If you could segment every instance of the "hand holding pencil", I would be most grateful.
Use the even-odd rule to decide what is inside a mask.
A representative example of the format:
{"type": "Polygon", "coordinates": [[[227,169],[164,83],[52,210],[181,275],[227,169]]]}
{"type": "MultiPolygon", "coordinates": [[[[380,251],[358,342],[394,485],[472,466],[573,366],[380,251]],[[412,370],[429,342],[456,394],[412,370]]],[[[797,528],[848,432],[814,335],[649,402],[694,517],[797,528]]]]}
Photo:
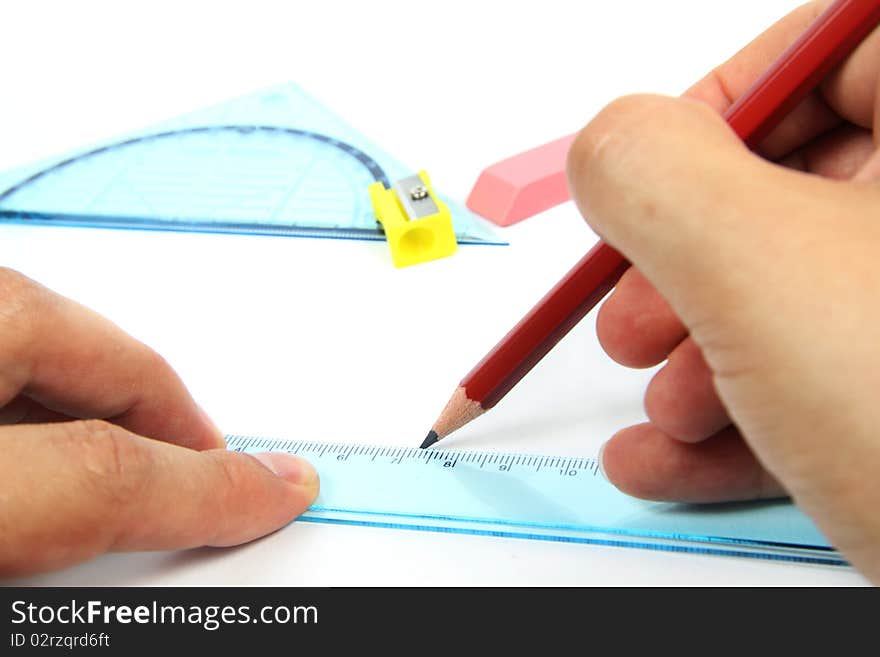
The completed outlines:
{"type": "MultiPolygon", "coordinates": [[[[617,284],[598,317],[599,340],[611,356],[627,366],[646,367],[667,361],[648,387],[645,404],[650,422],[620,431],[603,448],[602,461],[607,478],[626,492],[644,498],[697,502],[755,499],[791,495],[858,569],[880,583],[880,485],[880,405],[880,342],[874,334],[880,323],[880,190],[880,164],[875,133],[880,122],[880,33],[871,27],[849,48],[855,51],[804,98],[770,132],[742,134],[730,121],[732,103],[752,88],[758,76],[832,3],[822,2],[795,11],[678,99],[636,95],[611,104],[583,130],[569,154],[569,181],[576,204],[604,242],[634,265],[620,274],[608,267],[605,279],[617,284]]],[[[879,13],[880,2],[837,2],[835,6],[879,13]]]]}

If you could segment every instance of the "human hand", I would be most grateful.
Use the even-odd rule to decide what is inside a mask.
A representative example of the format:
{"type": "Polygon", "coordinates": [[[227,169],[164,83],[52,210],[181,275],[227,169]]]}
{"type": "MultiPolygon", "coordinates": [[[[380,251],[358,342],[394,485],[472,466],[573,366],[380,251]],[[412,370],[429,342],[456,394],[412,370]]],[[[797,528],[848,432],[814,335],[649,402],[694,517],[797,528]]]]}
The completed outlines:
{"type": "Polygon", "coordinates": [[[304,511],[317,495],[318,477],[308,462],[286,454],[248,455],[226,451],[222,434],[194,402],[178,377],[163,359],[104,318],[9,269],[0,269],[0,446],[0,577],[61,568],[108,551],[181,549],[205,545],[222,546],[241,544],[282,527],[304,511]]]}
{"type": "Polygon", "coordinates": [[[760,145],[759,156],[747,149],[719,115],[829,3],[824,1],[799,8],[678,99],[655,96],[628,97],[612,103],[581,132],[569,153],[568,174],[574,200],[596,232],[634,264],[602,307],[597,321],[600,341],[611,358],[631,367],[648,367],[666,361],[647,388],[644,405],[650,422],[621,430],[603,447],[602,462],[607,478],[626,493],[645,498],[692,502],[709,502],[791,496],[856,568],[880,584],[880,343],[873,333],[880,324],[880,188],[880,160],[874,142],[880,135],[880,31],[876,31],[760,145]]]}

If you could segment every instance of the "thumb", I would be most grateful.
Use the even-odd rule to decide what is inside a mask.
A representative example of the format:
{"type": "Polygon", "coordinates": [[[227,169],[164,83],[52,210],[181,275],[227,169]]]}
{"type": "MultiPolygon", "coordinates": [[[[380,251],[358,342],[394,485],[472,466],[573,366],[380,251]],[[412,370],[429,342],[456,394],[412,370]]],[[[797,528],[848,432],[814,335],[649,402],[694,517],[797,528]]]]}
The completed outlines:
{"type": "Polygon", "coordinates": [[[785,223],[792,219],[797,198],[784,189],[803,185],[804,181],[751,153],[715,110],[692,99],[642,95],[622,98],[609,105],[580,133],[569,152],[568,177],[573,199],[596,232],[640,269],[668,301],[691,329],[744,300],[766,265],[768,240],[778,235],[791,239],[785,223]],[[773,226],[762,218],[773,216],[773,226]]]}
{"type": "MultiPolygon", "coordinates": [[[[829,299],[848,300],[847,314],[839,310],[835,319],[839,331],[852,329],[852,339],[862,339],[863,327],[875,325],[868,293],[876,277],[876,246],[880,224],[876,220],[877,188],[869,184],[831,180],[781,167],[753,154],[714,110],[696,100],[644,95],[624,97],[608,106],[580,133],[569,152],[568,175],[573,199],[598,234],[639,269],[672,307],[699,346],[716,378],[751,370],[758,389],[768,389],[767,371],[804,374],[819,367],[817,346],[828,341],[826,324],[816,319],[827,315],[829,299]]],[[[840,354],[828,350],[826,367],[840,368],[840,354]]]]}
{"type": "Polygon", "coordinates": [[[200,452],[135,435],[118,426],[96,420],[37,425],[20,425],[1,428],[0,477],[4,490],[0,500],[0,576],[19,575],[64,567],[108,551],[185,549],[205,545],[226,546],[244,543],[280,528],[305,511],[317,495],[318,479],[314,469],[306,462],[290,455],[277,453],[250,456],[220,449],[200,452]]]}

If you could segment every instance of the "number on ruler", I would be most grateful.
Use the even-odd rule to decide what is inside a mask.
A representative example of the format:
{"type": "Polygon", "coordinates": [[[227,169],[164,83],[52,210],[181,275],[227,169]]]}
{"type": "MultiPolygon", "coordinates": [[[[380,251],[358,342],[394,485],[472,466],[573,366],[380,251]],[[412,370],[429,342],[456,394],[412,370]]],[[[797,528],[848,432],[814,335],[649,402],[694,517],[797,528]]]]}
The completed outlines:
{"type": "Polygon", "coordinates": [[[390,465],[406,465],[413,461],[424,462],[425,466],[436,462],[446,469],[455,469],[459,462],[476,465],[481,469],[488,465],[496,465],[496,472],[514,472],[514,465],[531,469],[536,473],[548,468],[563,477],[577,477],[581,469],[595,476],[599,472],[594,459],[568,459],[564,457],[552,457],[528,456],[478,452],[434,451],[427,453],[420,450],[372,446],[355,446],[344,443],[328,443],[257,439],[249,436],[235,435],[228,437],[228,449],[241,453],[258,449],[283,450],[292,453],[304,453],[313,458],[333,454],[337,462],[359,461],[361,456],[373,463],[379,457],[387,458],[390,465]]]}

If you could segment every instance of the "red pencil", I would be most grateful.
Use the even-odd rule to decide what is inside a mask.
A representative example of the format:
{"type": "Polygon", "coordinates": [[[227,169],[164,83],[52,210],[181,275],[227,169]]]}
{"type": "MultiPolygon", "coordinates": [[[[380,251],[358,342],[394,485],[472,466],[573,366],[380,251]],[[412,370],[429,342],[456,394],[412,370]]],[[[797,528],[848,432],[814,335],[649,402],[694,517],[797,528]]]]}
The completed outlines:
{"type": "MultiPolygon", "coordinates": [[[[496,405],[614,286],[630,264],[616,251],[600,241],[529,312],[462,380],[420,447],[427,448],[496,405]]],[[[827,9],[725,113],[725,119],[740,138],[751,147],[755,146],[838,64],[880,23],[880,0],[838,0],[827,9]]]]}

